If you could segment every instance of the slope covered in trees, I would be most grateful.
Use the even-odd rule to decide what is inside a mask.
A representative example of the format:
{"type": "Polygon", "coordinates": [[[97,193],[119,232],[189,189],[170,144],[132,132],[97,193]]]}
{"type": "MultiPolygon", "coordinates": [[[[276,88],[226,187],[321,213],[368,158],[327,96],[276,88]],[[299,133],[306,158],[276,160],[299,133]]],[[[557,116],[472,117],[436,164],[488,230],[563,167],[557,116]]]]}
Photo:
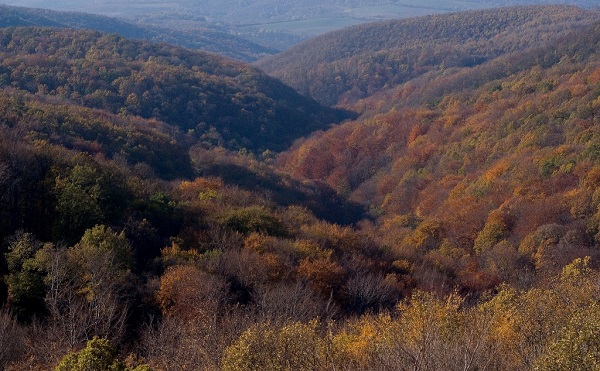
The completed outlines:
{"type": "Polygon", "coordinates": [[[364,115],[307,138],[276,159],[271,152],[249,151],[222,138],[236,138],[236,133],[185,126],[199,115],[188,92],[207,91],[207,102],[231,102],[239,111],[228,113],[233,121],[264,114],[266,108],[251,102],[278,102],[278,84],[249,67],[202,54],[86,32],[27,29],[2,30],[0,116],[0,368],[78,370],[84,368],[134,370],[406,369],[455,370],[508,369],[569,369],[598,364],[600,324],[598,273],[600,208],[600,58],[600,22],[583,28],[576,22],[548,42],[471,66],[444,66],[353,103],[364,115]],[[161,97],[188,98],[189,117],[170,116],[179,103],[161,97]],[[370,207],[370,218],[361,221],[361,209],[332,192],[332,188],[370,207]]]}
{"type": "MultiPolygon", "coordinates": [[[[152,123],[118,118],[96,111],[88,118],[84,109],[58,107],[63,123],[38,101],[20,97],[25,103],[2,112],[2,134],[0,138],[2,260],[0,267],[0,299],[4,308],[0,315],[0,363],[2,367],[50,369],[60,363],[58,369],[77,370],[83,358],[99,353],[89,350],[61,359],[69,353],[81,350],[93,336],[99,336],[123,350],[127,348],[160,369],[169,369],[175,354],[177,362],[191,368],[216,368],[226,345],[256,321],[290,319],[305,320],[392,306],[410,285],[410,280],[369,238],[351,229],[319,220],[300,202],[279,206],[271,188],[248,190],[215,176],[162,181],[143,163],[132,164],[128,152],[112,158],[102,151],[111,141],[102,139],[104,129],[114,129],[118,141],[144,143],[144,132],[156,131],[147,146],[161,145],[161,137],[167,136],[170,147],[177,138],[160,134],[160,128],[138,128],[152,123]],[[57,125],[56,136],[82,137],[72,149],[63,138],[36,138],[41,125],[57,125]],[[353,288],[363,274],[368,275],[365,285],[386,285],[381,294],[353,288]],[[93,149],[85,148],[88,126],[75,133],[76,127],[90,125],[100,135],[93,149]],[[181,344],[194,343],[202,346],[188,347],[181,344]],[[110,127],[113,120],[119,127],[110,127]]],[[[283,178],[279,186],[320,204],[318,187],[309,190],[308,182],[295,189],[292,182],[283,178]]],[[[190,153],[194,163],[203,164],[212,160],[200,148],[190,153]]],[[[103,341],[88,346],[101,346],[113,359],[117,351],[103,341]]],[[[247,166],[261,167],[256,161],[246,157],[247,166]]],[[[268,173],[271,183],[278,181],[274,173],[268,173]]],[[[112,358],[100,358],[112,364],[112,358]]]]}
{"type": "Polygon", "coordinates": [[[597,13],[573,7],[560,6],[502,8],[397,20],[361,25],[326,34],[312,39],[274,56],[266,58],[256,63],[259,68],[280,79],[301,93],[328,105],[350,103],[425,74],[452,67],[469,67],[481,64],[501,55],[534,46],[542,46],[553,40],[557,33],[589,24],[599,17],[597,13]]]}
{"type": "Polygon", "coordinates": [[[213,141],[232,149],[246,148],[252,151],[283,150],[294,140],[315,130],[324,128],[344,117],[345,113],[322,107],[312,100],[300,96],[287,86],[245,65],[208,54],[169,46],[129,40],[116,35],[106,35],[91,31],[62,30],[45,28],[12,28],[0,29],[0,87],[10,86],[30,92],[70,99],[82,105],[124,115],[133,115],[160,120],[192,133],[197,138],[213,141]]]}
{"type": "Polygon", "coordinates": [[[600,239],[598,220],[598,147],[598,109],[600,61],[596,53],[600,40],[600,22],[588,28],[565,34],[550,46],[530,49],[499,58],[477,67],[446,69],[433,76],[416,80],[360,102],[371,115],[312,137],[281,158],[283,168],[290,169],[298,176],[324,180],[351,199],[369,204],[379,220],[372,226],[382,242],[419,269],[422,280],[436,282],[432,285],[457,284],[466,289],[479,289],[507,281],[519,286],[541,280],[575,258],[588,255],[597,258],[600,239]]]}
{"type": "MultiPolygon", "coordinates": [[[[327,213],[339,220],[344,204],[326,185],[307,182],[300,183],[277,173],[248,154],[234,155],[221,148],[209,148],[164,123],[83,107],[71,101],[9,89],[3,89],[0,104],[0,238],[3,244],[0,265],[0,368],[80,370],[85,365],[95,364],[96,369],[135,367],[137,357],[159,369],[171,369],[174,356],[181,367],[217,369],[226,346],[252,324],[265,320],[326,318],[378,308],[390,308],[410,286],[410,278],[388,258],[370,238],[346,227],[319,220],[314,214],[327,213]],[[126,362],[115,347],[138,355],[126,362]],[[355,288],[365,274],[365,289],[355,288]],[[385,285],[383,291],[370,292],[381,284],[385,285]]],[[[349,208],[355,219],[360,210],[349,208]]]]}
{"type": "Polygon", "coordinates": [[[170,44],[195,49],[212,52],[243,61],[253,61],[261,57],[275,53],[276,49],[271,49],[208,26],[196,28],[192,31],[176,30],[135,24],[122,20],[105,16],[74,12],[65,12],[9,6],[0,4],[0,27],[20,26],[25,27],[49,27],[83,29],[90,29],[102,32],[117,33],[127,38],[142,39],[154,42],[166,42],[170,44]]]}
{"type": "MultiPolygon", "coordinates": [[[[205,94],[203,104],[218,106],[226,102],[233,111],[220,112],[238,120],[251,120],[269,110],[269,119],[281,114],[287,135],[293,134],[293,125],[310,123],[318,113],[324,118],[335,112],[296,95],[291,89],[249,67],[212,56],[163,45],[157,46],[87,31],[62,31],[53,29],[11,28],[1,30],[2,82],[0,93],[0,298],[0,368],[76,370],[85,367],[147,370],[134,359],[124,360],[119,352],[127,348],[159,369],[168,369],[174,352],[185,352],[178,340],[205,344],[190,351],[190,359],[180,356],[177,361],[192,368],[216,368],[226,345],[253,323],[266,319],[327,317],[392,306],[410,285],[410,280],[369,238],[347,227],[325,221],[316,216],[348,224],[360,218],[363,209],[342,200],[326,184],[297,181],[270,168],[250,151],[231,152],[218,132],[235,137],[234,126],[224,127],[219,114],[207,136],[185,126],[191,120],[211,117],[195,111],[195,117],[177,116],[175,100],[184,96],[192,109],[199,94],[205,94]],[[349,289],[364,272],[373,283],[386,283],[383,295],[349,289]],[[135,92],[155,98],[145,102],[150,118],[143,118],[144,111],[132,111],[135,92]],[[204,327],[210,317],[214,330],[204,327]]],[[[277,136],[281,147],[286,137],[277,136]]]]}

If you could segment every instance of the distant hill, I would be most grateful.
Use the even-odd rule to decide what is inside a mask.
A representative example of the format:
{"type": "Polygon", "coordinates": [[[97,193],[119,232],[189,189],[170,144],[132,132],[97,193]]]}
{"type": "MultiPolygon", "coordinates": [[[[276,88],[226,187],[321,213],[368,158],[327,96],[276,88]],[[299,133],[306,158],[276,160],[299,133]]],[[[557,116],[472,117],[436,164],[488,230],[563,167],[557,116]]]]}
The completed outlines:
{"type": "Polygon", "coordinates": [[[424,74],[451,67],[469,67],[481,64],[503,54],[521,50],[530,46],[540,46],[552,41],[556,34],[567,28],[581,27],[599,18],[598,13],[568,6],[534,6],[527,7],[501,8],[390,21],[361,25],[322,35],[289,49],[282,53],[259,61],[255,65],[271,75],[280,79],[295,88],[301,93],[312,97],[325,104],[352,102],[424,74]]]}
{"type": "MultiPolygon", "coordinates": [[[[2,0],[7,4],[22,6],[46,8],[65,11],[78,11],[116,17],[130,21],[169,29],[194,33],[207,29],[221,31],[233,35],[237,35],[274,49],[283,50],[308,38],[345,27],[369,22],[496,7],[535,4],[562,4],[567,3],[574,6],[593,7],[599,5],[596,0],[434,0],[427,1],[411,0],[259,0],[246,1],[234,0],[173,0],[167,1],[145,0],[58,0],[50,2],[43,0],[2,0]]],[[[210,42],[205,38],[202,43],[210,42]]]]}
{"type": "Polygon", "coordinates": [[[260,152],[266,150],[279,151],[285,149],[296,139],[318,129],[323,129],[347,116],[344,112],[322,107],[313,100],[298,95],[293,89],[249,66],[213,55],[171,46],[129,40],[117,35],[107,35],[92,31],[80,31],[45,28],[13,28],[0,29],[0,87],[13,87],[30,92],[70,99],[86,107],[103,109],[116,114],[133,115],[160,120],[190,133],[197,138],[235,150],[243,148],[260,152]]]}
{"type": "Polygon", "coordinates": [[[261,57],[276,53],[277,50],[265,47],[247,40],[218,30],[205,27],[187,31],[181,31],[150,26],[137,25],[118,19],[105,16],[76,12],[66,12],[9,6],[0,4],[0,27],[22,26],[54,27],[80,29],[89,29],[111,33],[117,33],[128,38],[143,39],[155,42],[164,42],[189,48],[212,52],[243,61],[253,61],[261,57]]]}

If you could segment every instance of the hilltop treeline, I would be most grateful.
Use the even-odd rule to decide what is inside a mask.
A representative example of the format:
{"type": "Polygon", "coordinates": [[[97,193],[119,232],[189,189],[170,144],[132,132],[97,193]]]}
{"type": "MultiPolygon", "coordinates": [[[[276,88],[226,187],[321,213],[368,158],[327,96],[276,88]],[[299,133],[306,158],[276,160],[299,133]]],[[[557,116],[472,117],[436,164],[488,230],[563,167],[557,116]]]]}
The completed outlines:
{"type": "Polygon", "coordinates": [[[280,79],[304,94],[328,105],[351,103],[427,73],[451,67],[469,67],[478,65],[504,54],[522,50],[532,46],[542,46],[553,40],[562,31],[578,28],[598,18],[598,14],[573,7],[559,6],[502,8],[414,18],[361,25],[323,35],[291,48],[280,54],[260,60],[256,65],[271,75],[280,79]]]}

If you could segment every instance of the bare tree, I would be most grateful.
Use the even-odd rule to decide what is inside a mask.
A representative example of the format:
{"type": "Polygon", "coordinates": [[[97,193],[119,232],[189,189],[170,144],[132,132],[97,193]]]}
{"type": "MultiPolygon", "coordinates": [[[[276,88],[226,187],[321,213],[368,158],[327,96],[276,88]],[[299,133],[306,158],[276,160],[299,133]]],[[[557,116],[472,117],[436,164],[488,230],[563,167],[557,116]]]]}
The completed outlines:
{"type": "Polygon", "coordinates": [[[24,332],[14,316],[6,310],[0,310],[0,369],[6,369],[9,364],[19,361],[25,354],[24,347],[24,332]]]}

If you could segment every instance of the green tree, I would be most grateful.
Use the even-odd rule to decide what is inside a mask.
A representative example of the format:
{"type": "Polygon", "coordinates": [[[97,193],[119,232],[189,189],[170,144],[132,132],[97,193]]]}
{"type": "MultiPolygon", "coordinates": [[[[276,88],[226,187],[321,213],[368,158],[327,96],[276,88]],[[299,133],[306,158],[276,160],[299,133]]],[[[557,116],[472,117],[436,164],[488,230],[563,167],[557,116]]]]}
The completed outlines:
{"type": "Polygon", "coordinates": [[[55,369],[57,371],[151,371],[150,367],[146,365],[140,365],[134,368],[128,367],[117,359],[117,352],[115,348],[110,345],[109,340],[95,337],[88,341],[86,347],[80,351],[71,353],[67,355],[63,358],[55,369]]]}
{"type": "Polygon", "coordinates": [[[78,293],[83,294],[87,302],[91,321],[90,326],[99,334],[106,336],[118,336],[122,330],[127,310],[126,304],[121,302],[120,298],[124,294],[128,281],[131,277],[130,271],[133,263],[131,248],[123,232],[117,233],[111,229],[102,225],[98,225],[86,231],[79,243],[69,249],[68,255],[74,270],[78,293]]]}
{"type": "Polygon", "coordinates": [[[222,370],[314,370],[326,368],[326,343],[317,333],[317,321],[312,321],[308,324],[296,323],[287,324],[280,328],[275,328],[269,323],[258,324],[248,329],[225,351],[222,362],[222,370]]]}
{"type": "Polygon", "coordinates": [[[44,280],[49,290],[45,298],[49,310],[48,327],[56,335],[57,347],[78,347],[93,334],[116,341],[123,335],[129,304],[125,297],[134,289],[130,286],[132,259],[130,245],[123,233],[117,233],[102,224],[86,231],[80,242],[74,246],[68,248],[59,246],[40,250],[36,259],[44,264],[48,273],[44,280]]]}
{"type": "Polygon", "coordinates": [[[62,238],[70,242],[74,242],[81,234],[85,229],[102,222],[104,217],[100,204],[101,190],[98,171],[92,167],[76,165],[67,177],[57,177],[56,182],[55,189],[57,201],[57,225],[58,229],[57,234],[57,238],[62,238]]]}
{"type": "Polygon", "coordinates": [[[9,273],[6,278],[9,292],[9,304],[14,312],[20,320],[29,320],[33,315],[42,313],[45,308],[44,302],[45,290],[44,278],[45,274],[43,267],[38,262],[35,258],[36,252],[42,248],[43,244],[39,241],[30,233],[18,232],[9,240],[8,251],[5,255],[9,273]]]}
{"type": "Polygon", "coordinates": [[[534,370],[572,371],[577,370],[596,370],[600,369],[600,307],[597,303],[576,312],[568,323],[561,330],[558,337],[547,346],[542,354],[536,361],[534,365],[534,370]]]}
{"type": "Polygon", "coordinates": [[[286,236],[287,232],[284,226],[279,219],[272,215],[266,208],[259,206],[251,206],[225,212],[220,218],[219,218],[225,226],[241,233],[246,234],[253,232],[257,232],[275,236],[286,236]]]}
{"type": "Polygon", "coordinates": [[[127,197],[122,178],[116,173],[106,169],[101,171],[93,166],[85,165],[75,165],[66,177],[57,177],[55,184],[55,191],[57,202],[56,208],[58,216],[56,238],[65,240],[71,243],[77,241],[85,230],[103,222],[109,222],[120,217],[123,209],[127,202],[127,197]]]}

